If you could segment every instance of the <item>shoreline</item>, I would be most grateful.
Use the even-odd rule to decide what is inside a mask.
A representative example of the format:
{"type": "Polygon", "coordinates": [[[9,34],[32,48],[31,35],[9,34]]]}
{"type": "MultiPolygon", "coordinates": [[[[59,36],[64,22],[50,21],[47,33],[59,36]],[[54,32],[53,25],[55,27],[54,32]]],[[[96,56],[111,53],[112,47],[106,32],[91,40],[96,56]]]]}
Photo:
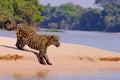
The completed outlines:
{"type": "MultiPolygon", "coordinates": [[[[97,48],[108,50],[115,52],[119,52],[120,54],[120,48],[119,50],[120,45],[118,44],[120,40],[120,38],[118,34],[110,33],[105,33],[91,32],[87,32],[81,31],[83,32],[79,31],[79,32],[77,31],[73,32],[69,31],[65,31],[65,33],[60,33],[44,32],[36,32],[39,34],[45,34],[56,35],[61,36],[61,41],[65,43],[71,43],[69,44],[73,43],[71,44],[77,44],[82,45],[80,44],[84,45],[97,48]],[[73,36],[75,37],[72,37],[73,36]]],[[[16,35],[14,31],[10,31],[2,30],[1,32],[0,30],[0,35],[3,36],[14,38],[16,38],[16,35]]]]}
{"type": "Polygon", "coordinates": [[[104,50],[96,48],[86,46],[82,45],[70,44],[65,43],[61,43],[61,46],[58,48],[57,48],[54,46],[50,46],[47,51],[48,55],[48,56],[50,60],[53,64],[52,66],[48,65],[41,65],[38,60],[36,55],[34,54],[38,54],[38,51],[31,49],[26,46],[24,47],[30,51],[23,51],[19,50],[15,47],[16,39],[12,38],[4,37],[0,36],[0,56],[11,55],[11,56],[16,54],[24,57],[22,59],[14,60],[0,60],[0,64],[1,66],[0,70],[0,74],[28,74],[32,75],[37,74],[79,74],[96,72],[113,71],[118,71],[120,70],[119,66],[120,67],[119,61],[102,61],[98,58],[113,58],[120,57],[120,53],[104,50]]]}

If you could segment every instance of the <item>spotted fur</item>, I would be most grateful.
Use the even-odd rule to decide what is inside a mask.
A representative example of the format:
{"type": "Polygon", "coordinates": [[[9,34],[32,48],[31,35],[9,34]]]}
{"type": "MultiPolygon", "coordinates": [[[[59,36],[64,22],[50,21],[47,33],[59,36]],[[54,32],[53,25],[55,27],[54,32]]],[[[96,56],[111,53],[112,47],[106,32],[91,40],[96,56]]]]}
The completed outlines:
{"type": "Polygon", "coordinates": [[[33,49],[38,50],[39,52],[40,63],[43,64],[45,64],[45,60],[48,65],[52,65],[52,63],[50,62],[48,57],[46,53],[47,49],[47,47],[49,47],[51,45],[56,45],[54,46],[59,47],[60,45],[60,38],[58,36],[54,35],[42,35],[36,34],[36,32],[30,27],[26,26],[22,24],[20,24],[16,26],[12,26],[10,22],[6,22],[5,25],[6,30],[11,31],[11,30],[15,30],[16,34],[17,34],[17,38],[16,47],[21,50],[25,50],[24,47],[26,45],[33,49]]]}

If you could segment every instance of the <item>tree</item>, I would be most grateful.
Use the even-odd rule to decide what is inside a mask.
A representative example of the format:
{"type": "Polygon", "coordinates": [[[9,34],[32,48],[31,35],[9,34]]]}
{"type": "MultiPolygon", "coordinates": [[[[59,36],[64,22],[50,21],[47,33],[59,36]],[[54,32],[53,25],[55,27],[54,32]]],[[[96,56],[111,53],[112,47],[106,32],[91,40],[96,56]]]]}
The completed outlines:
{"type": "Polygon", "coordinates": [[[43,6],[39,4],[38,0],[0,0],[0,18],[1,16],[0,21],[2,22],[8,20],[13,21],[11,22],[19,20],[25,22],[27,22],[29,24],[33,22],[36,22],[36,24],[40,23],[43,19],[41,15],[41,11],[43,10],[43,6]]]}
{"type": "Polygon", "coordinates": [[[6,0],[0,0],[0,21],[5,21],[3,20],[11,19],[13,16],[13,12],[14,14],[12,4],[6,0]]]}
{"type": "Polygon", "coordinates": [[[43,9],[43,6],[39,4],[38,0],[21,0],[19,3],[19,0],[13,0],[12,3],[13,3],[14,15],[16,19],[17,17],[21,18],[27,22],[30,23],[33,21],[36,21],[38,23],[42,21],[42,18],[40,14],[41,14],[41,10],[43,9]]]}
{"type": "Polygon", "coordinates": [[[58,27],[57,23],[50,23],[48,24],[50,28],[51,26],[52,29],[56,29],[58,27]]]}
{"type": "Polygon", "coordinates": [[[58,25],[58,27],[56,28],[61,29],[73,29],[75,25],[79,24],[79,19],[84,12],[86,10],[84,9],[78,5],[74,5],[73,3],[68,3],[58,6],[50,6],[50,5],[49,3],[46,7],[45,5],[45,9],[42,11],[42,15],[43,15],[45,20],[39,25],[45,28],[50,28],[48,27],[49,25],[47,24],[52,23],[57,23],[58,25]]]}
{"type": "Polygon", "coordinates": [[[66,29],[64,28],[65,26],[65,21],[63,20],[62,19],[60,23],[61,29],[66,29]]]}
{"type": "Polygon", "coordinates": [[[107,4],[112,4],[112,5],[120,7],[119,3],[120,5],[120,0],[95,0],[95,4],[99,4],[103,7],[107,4]]]}
{"type": "Polygon", "coordinates": [[[42,16],[44,16],[44,20],[40,25],[41,27],[46,28],[64,29],[79,30],[97,31],[120,31],[120,7],[119,3],[120,5],[120,0],[95,0],[95,4],[98,4],[102,6],[103,7],[102,9],[84,8],[79,5],[76,5],[72,3],[69,3],[63,4],[59,6],[52,6],[49,4],[46,6],[45,7],[43,11],[42,12],[42,16]],[[53,25],[54,27],[52,27],[53,25]],[[53,24],[54,22],[54,25],[53,24]],[[52,23],[52,26],[51,25],[52,23]]]}
{"type": "Polygon", "coordinates": [[[95,0],[96,5],[97,4],[99,4],[103,7],[103,11],[101,13],[104,18],[103,18],[105,22],[105,25],[106,27],[104,31],[120,31],[120,24],[119,15],[120,11],[120,7],[119,3],[120,5],[120,0],[95,0]]]}
{"type": "Polygon", "coordinates": [[[100,12],[101,14],[101,10],[99,10],[99,11],[95,9],[93,10],[89,9],[86,13],[84,13],[80,19],[80,23],[79,26],[80,24],[80,29],[87,30],[93,30],[97,31],[95,30],[100,31],[104,29],[104,25],[103,16],[102,18],[100,12]]]}

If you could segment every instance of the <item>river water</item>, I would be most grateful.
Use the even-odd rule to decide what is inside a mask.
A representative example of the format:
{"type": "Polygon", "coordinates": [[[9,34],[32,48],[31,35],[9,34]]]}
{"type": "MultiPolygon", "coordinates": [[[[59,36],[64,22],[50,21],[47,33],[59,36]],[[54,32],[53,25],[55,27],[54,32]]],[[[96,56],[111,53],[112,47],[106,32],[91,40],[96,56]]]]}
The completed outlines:
{"type": "MultiPolygon", "coordinates": [[[[54,32],[38,32],[36,33],[43,34],[47,34],[51,35],[51,34],[60,36],[61,38],[61,42],[68,43],[84,45],[98,48],[106,50],[108,50],[116,52],[120,52],[120,34],[114,33],[97,32],[93,32],[81,31],[65,31],[63,32],[58,32],[60,33],[54,32]]],[[[27,76],[17,77],[14,75],[8,75],[2,76],[1,74],[0,79],[1,80],[120,80],[120,73],[119,71],[117,72],[112,71],[108,72],[95,73],[87,74],[65,75],[60,74],[52,75],[47,74],[47,75],[43,77],[37,76],[31,77],[27,76]]],[[[10,31],[0,30],[0,36],[3,36],[15,38],[16,36],[15,32],[14,31],[10,31]]]]}
{"type": "Polygon", "coordinates": [[[103,72],[105,73],[101,72],[103,73],[99,73],[85,74],[79,74],[77,75],[78,74],[74,75],[76,74],[72,75],[63,74],[65,75],[61,74],[57,74],[51,75],[48,74],[44,76],[30,76],[24,75],[20,76],[10,75],[2,75],[0,76],[0,80],[120,80],[120,75],[119,77],[120,73],[120,72],[103,72]]]}
{"type": "MultiPolygon", "coordinates": [[[[37,33],[42,34],[51,34],[49,35],[53,34],[57,35],[61,37],[61,41],[65,43],[71,43],[76,44],[85,45],[89,46],[103,49],[108,50],[114,51],[116,52],[120,52],[120,34],[114,33],[97,32],[79,31],[65,31],[61,33],[59,31],[58,33],[54,32],[39,32],[41,31],[37,32],[37,33]]],[[[12,37],[15,38],[16,36],[14,31],[9,31],[1,30],[0,32],[0,36],[12,37]]]]}

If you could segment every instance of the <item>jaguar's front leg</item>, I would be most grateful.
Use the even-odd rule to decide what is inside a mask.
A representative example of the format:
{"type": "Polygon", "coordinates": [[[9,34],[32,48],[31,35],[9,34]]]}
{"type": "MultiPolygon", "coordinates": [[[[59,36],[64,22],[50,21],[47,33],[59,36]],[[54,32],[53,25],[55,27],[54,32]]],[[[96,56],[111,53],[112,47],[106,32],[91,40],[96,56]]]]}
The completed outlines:
{"type": "Polygon", "coordinates": [[[44,58],[46,61],[48,65],[52,65],[52,63],[50,62],[48,57],[46,53],[44,56],[44,58]]]}
{"type": "Polygon", "coordinates": [[[39,61],[41,64],[45,64],[44,58],[44,54],[43,53],[42,54],[40,50],[39,53],[39,61]]]}
{"type": "Polygon", "coordinates": [[[45,64],[44,57],[44,56],[46,52],[46,47],[45,49],[44,45],[41,45],[39,50],[39,54],[40,60],[39,60],[41,64],[45,64]]]}

